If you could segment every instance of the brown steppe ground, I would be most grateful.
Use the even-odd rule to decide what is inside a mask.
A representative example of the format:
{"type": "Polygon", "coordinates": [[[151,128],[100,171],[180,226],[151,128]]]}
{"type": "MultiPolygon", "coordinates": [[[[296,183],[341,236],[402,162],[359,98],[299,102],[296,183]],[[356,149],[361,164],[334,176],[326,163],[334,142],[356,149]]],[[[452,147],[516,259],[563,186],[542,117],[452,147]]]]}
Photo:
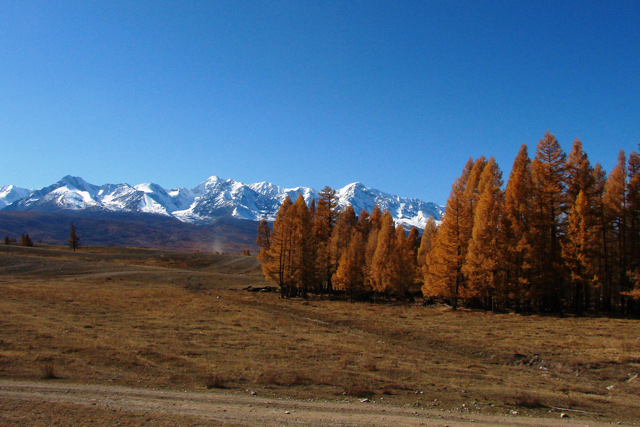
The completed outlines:
{"type": "Polygon", "coordinates": [[[574,317],[504,314],[423,306],[411,303],[359,303],[321,298],[282,300],[274,293],[251,293],[243,288],[266,286],[256,258],[234,255],[192,254],[128,248],[83,248],[74,254],[65,248],[46,246],[31,248],[0,246],[0,425],[246,425],[247,420],[210,416],[206,421],[196,413],[173,413],[139,407],[98,405],[80,397],[82,393],[98,393],[101,385],[124,399],[131,393],[187,392],[194,400],[210,395],[245,403],[247,399],[269,399],[273,402],[351,404],[390,413],[395,410],[420,411],[444,419],[456,414],[469,420],[489,416],[509,417],[514,423],[529,417],[560,418],[561,412],[583,425],[606,423],[640,424],[640,320],[596,316],[574,317]],[[49,398],[39,392],[49,387],[78,399],[49,398]]]}

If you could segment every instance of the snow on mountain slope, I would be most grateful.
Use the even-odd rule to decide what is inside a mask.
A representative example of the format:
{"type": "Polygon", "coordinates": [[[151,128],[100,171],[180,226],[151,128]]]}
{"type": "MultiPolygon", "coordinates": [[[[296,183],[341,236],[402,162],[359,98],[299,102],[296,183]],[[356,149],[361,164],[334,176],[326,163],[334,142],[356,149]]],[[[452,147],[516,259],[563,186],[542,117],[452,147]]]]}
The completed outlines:
{"type": "MultiPolygon", "coordinates": [[[[181,221],[196,224],[209,224],[221,218],[230,217],[251,220],[265,219],[273,221],[283,200],[288,196],[294,201],[300,194],[308,204],[319,197],[318,192],[308,187],[285,188],[266,182],[247,185],[231,179],[225,180],[214,175],[192,189],[178,188],[168,191],[156,184],[148,183],[131,186],[127,184],[107,184],[100,186],[90,184],[78,177],[66,176],[55,184],[33,192],[21,189],[13,191],[12,199],[8,195],[14,186],[0,187],[0,209],[19,211],[55,212],[63,210],[81,211],[86,210],[101,210],[112,212],[147,213],[173,217],[181,221]]],[[[383,210],[389,209],[398,224],[423,228],[429,216],[440,219],[444,208],[432,203],[391,195],[378,190],[368,188],[360,183],[353,183],[337,191],[339,208],[351,204],[358,215],[363,209],[370,213],[376,204],[383,210]]]]}
{"type": "Polygon", "coordinates": [[[401,224],[409,228],[414,226],[423,229],[429,217],[433,216],[435,220],[439,220],[444,210],[441,206],[416,199],[405,198],[385,193],[379,190],[367,188],[361,183],[352,183],[337,191],[338,202],[338,206],[352,205],[355,211],[358,216],[363,209],[370,214],[376,203],[381,211],[389,210],[397,224],[401,224]]]}
{"type": "Polygon", "coordinates": [[[52,185],[33,192],[26,197],[13,203],[5,208],[9,210],[22,210],[26,211],[33,210],[41,211],[70,210],[78,210],[98,207],[101,205],[95,199],[99,191],[99,187],[88,183],[79,177],[65,176],[63,179],[52,185]]]}
{"type": "Polygon", "coordinates": [[[17,201],[25,198],[29,196],[33,191],[28,189],[17,187],[13,185],[9,185],[7,186],[0,186],[0,210],[9,205],[17,201]]]}
{"type": "MultiPolygon", "coordinates": [[[[299,194],[303,194],[307,202],[318,195],[311,189],[302,187],[293,189],[285,189],[266,182],[262,183],[247,185],[231,179],[226,180],[213,176],[189,192],[194,196],[192,202],[188,208],[173,212],[174,216],[182,221],[196,223],[196,224],[209,223],[220,217],[231,216],[239,219],[258,220],[264,218],[271,221],[275,220],[275,214],[287,194],[294,200],[299,194]]],[[[182,194],[188,194],[183,189],[182,194]]]]}

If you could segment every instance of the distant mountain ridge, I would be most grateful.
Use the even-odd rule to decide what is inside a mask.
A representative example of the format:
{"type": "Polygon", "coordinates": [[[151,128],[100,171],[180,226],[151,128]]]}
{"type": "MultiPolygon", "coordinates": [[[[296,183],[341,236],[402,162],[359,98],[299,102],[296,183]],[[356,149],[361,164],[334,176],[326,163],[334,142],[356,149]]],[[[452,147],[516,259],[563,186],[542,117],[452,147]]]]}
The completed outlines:
{"type": "MultiPolygon", "coordinates": [[[[279,207],[287,195],[294,201],[301,193],[307,203],[319,198],[318,191],[308,187],[283,188],[268,182],[246,184],[230,179],[222,179],[214,175],[192,189],[176,188],[168,191],[157,184],[149,183],[132,186],[128,184],[117,184],[93,185],[78,177],[66,176],[52,185],[34,191],[9,185],[0,188],[0,210],[25,212],[90,214],[94,217],[104,213],[130,213],[151,214],[174,218],[182,222],[197,225],[209,225],[220,219],[228,218],[256,221],[261,219],[274,220],[279,207]]],[[[354,183],[337,190],[338,206],[352,205],[357,215],[363,209],[370,213],[376,204],[383,210],[388,209],[398,224],[423,229],[430,215],[439,221],[444,208],[434,203],[387,194],[379,190],[368,188],[360,183],[354,183]]]]}
{"type": "Polygon", "coordinates": [[[9,185],[7,186],[0,186],[0,210],[11,204],[28,196],[33,192],[32,190],[16,187],[13,185],[9,185]]]}

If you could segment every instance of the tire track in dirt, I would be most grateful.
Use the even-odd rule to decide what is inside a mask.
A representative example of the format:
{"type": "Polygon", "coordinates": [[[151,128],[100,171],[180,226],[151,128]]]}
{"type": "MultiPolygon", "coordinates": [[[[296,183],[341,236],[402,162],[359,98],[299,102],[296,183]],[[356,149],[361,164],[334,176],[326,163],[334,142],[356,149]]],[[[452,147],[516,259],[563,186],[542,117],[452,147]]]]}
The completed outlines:
{"type": "Polygon", "coordinates": [[[159,417],[173,415],[189,416],[205,420],[259,427],[294,426],[371,427],[397,425],[410,427],[417,426],[463,427],[476,426],[582,426],[599,427],[611,424],[569,418],[553,419],[528,418],[508,415],[501,416],[477,414],[453,414],[446,411],[441,411],[389,406],[373,402],[345,401],[309,401],[288,399],[268,398],[227,391],[185,392],[139,388],[64,383],[56,381],[22,381],[0,380],[0,398],[34,402],[42,401],[137,413],[144,413],[159,417]]]}

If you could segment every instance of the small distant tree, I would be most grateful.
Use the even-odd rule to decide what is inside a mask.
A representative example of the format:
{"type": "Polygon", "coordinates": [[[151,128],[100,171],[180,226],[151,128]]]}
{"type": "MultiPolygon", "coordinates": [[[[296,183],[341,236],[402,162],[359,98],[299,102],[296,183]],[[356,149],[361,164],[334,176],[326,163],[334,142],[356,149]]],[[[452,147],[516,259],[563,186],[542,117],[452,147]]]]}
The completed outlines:
{"type": "Polygon", "coordinates": [[[20,242],[21,246],[25,246],[29,247],[33,246],[33,242],[30,238],[28,234],[24,234],[22,235],[21,236],[21,240],[20,242]]]}
{"type": "Polygon", "coordinates": [[[4,239],[4,244],[6,245],[10,245],[10,240],[8,236],[5,236],[4,239]]]}
{"type": "Polygon", "coordinates": [[[79,246],[79,240],[80,240],[77,235],[75,225],[71,224],[70,236],[69,237],[68,243],[70,248],[75,252],[76,250],[79,246]]]}
{"type": "Polygon", "coordinates": [[[271,232],[269,225],[266,219],[261,219],[258,228],[258,233],[256,243],[261,249],[265,251],[269,250],[270,246],[271,232]]]}

